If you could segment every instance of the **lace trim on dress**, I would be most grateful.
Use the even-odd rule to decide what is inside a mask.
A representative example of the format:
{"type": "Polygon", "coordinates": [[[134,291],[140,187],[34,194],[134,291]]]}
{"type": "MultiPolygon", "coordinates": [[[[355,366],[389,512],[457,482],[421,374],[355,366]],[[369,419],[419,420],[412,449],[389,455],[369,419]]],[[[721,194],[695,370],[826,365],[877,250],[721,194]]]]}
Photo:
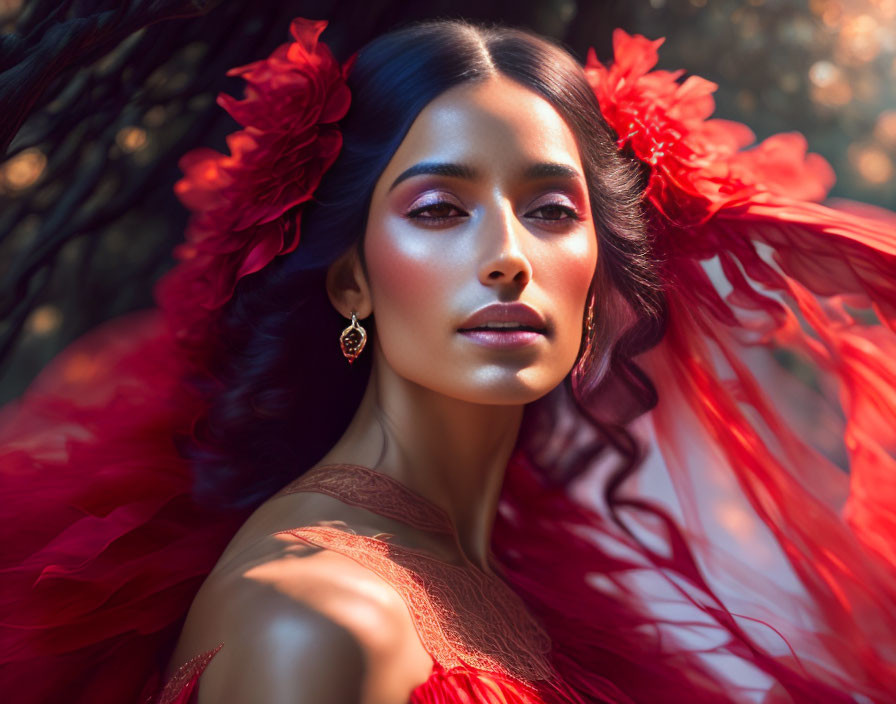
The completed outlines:
{"type": "Polygon", "coordinates": [[[159,696],[156,704],[186,704],[200,676],[213,658],[223,646],[223,642],[216,647],[192,658],[182,665],[178,669],[166,684],[159,696]]]}
{"type": "Polygon", "coordinates": [[[529,612],[520,598],[502,580],[470,567],[450,564],[421,552],[380,539],[330,527],[316,526],[282,531],[318,547],[330,549],[350,557],[377,574],[395,588],[407,606],[423,645],[437,663],[448,670],[463,665],[513,678],[523,684],[552,677],[552,669],[547,658],[551,645],[551,639],[529,612]]]}
{"type": "MultiPolygon", "coordinates": [[[[508,677],[535,693],[534,681],[550,681],[555,674],[548,657],[552,644],[549,636],[528,610],[521,598],[500,578],[486,573],[471,565],[455,565],[422,551],[388,542],[392,535],[385,533],[369,536],[330,526],[310,526],[277,532],[275,535],[288,534],[314,546],[344,554],[375,573],[394,588],[407,607],[424,648],[444,671],[473,669],[508,677]]],[[[339,464],[313,468],[282,489],[277,495],[305,492],[321,492],[344,502],[422,529],[457,536],[447,512],[389,475],[358,465],[339,464]]],[[[220,647],[197,656],[180,667],[164,689],[158,704],[185,704],[201,674],[220,647]]],[[[492,565],[500,571],[491,554],[492,565]]]]}
{"type": "Polygon", "coordinates": [[[315,492],[329,495],[351,505],[373,511],[383,516],[399,520],[419,529],[443,533],[454,534],[454,529],[450,519],[443,509],[388,475],[359,465],[343,464],[333,464],[319,467],[309,470],[278,492],[276,496],[305,492],[315,492]]]}

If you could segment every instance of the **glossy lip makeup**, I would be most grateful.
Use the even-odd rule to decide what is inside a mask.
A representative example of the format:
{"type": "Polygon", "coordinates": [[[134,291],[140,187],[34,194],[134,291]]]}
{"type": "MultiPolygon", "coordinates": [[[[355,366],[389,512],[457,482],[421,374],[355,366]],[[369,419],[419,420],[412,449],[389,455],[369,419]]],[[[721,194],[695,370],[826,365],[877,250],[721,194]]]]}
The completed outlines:
{"type": "Polygon", "coordinates": [[[549,330],[544,318],[537,310],[522,302],[512,303],[493,303],[478,310],[463,323],[457,331],[479,345],[500,349],[512,349],[531,345],[546,337],[549,330]]]}

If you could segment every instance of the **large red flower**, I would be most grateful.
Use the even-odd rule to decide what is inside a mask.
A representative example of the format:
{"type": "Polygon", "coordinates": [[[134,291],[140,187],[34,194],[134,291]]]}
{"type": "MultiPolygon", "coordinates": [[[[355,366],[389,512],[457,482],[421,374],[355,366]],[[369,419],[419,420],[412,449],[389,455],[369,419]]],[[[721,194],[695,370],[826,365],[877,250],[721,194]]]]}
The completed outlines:
{"type": "Polygon", "coordinates": [[[617,133],[619,148],[629,146],[640,159],[650,165],[651,173],[645,197],[670,224],[688,226],[704,222],[723,207],[732,206],[765,192],[815,200],[822,200],[833,183],[834,171],[821,156],[806,153],[806,141],[798,134],[774,135],[750,150],[742,150],[756,141],[754,133],[742,123],[719,119],[708,119],[716,108],[712,94],[718,85],[697,76],[678,82],[684,71],[652,71],[658,60],[657,49],[664,39],[651,40],[616,29],[613,36],[614,63],[607,68],[598,61],[593,49],[588,51],[585,73],[598,99],[602,113],[617,133]]]}
{"type": "Polygon", "coordinates": [[[267,58],[229,71],[227,75],[242,77],[247,83],[242,101],[221,93],[216,101],[244,128],[226,137],[230,155],[199,147],[183,156],[179,164],[185,176],[175,184],[176,195],[193,213],[186,232],[186,242],[174,250],[179,263],[160,283],[155,294],[177,337],[193,353],[201,353],[218,310],[231,297],[237,280],[266,266],[274,257],[293,251],[299,244],[301,205],[310,199],[323,174],[337,158],[343,140],[335,123],[347,114],[351,95],[345,81],[355,57],[340,66],[327,46],[317,41],[328,22],[296,18],[289,29],[295,41],[281,45],[267,58]]]}

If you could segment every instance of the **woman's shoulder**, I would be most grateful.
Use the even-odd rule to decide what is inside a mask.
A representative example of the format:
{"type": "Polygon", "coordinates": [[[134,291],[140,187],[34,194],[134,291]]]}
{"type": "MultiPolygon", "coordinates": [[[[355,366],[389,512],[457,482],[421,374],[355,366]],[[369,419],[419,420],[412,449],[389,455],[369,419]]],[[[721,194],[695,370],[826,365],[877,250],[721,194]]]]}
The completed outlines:
{"type": "MultiPolygon", "coordinates": [[[[327,700],[356,702],[361,700],[366,642],[364,629],[345,623],[314,595],[314,589],[325,590],[330,586],[313,579],[313,574],[292,568],[291,573],[300,579],[307,593],[302,595],[286,576],[258,581],[249,573],[244,579],[226,578],[216,575],[207,579],[194,601],[172,659],[172,668],[207,654],[212,655],[204,664],[197,699],[198,703],[223,701],[238,702],[306,702],[320,701],[311,694],[320,687],[327,691],[327,700]]],[[[383,625],[388,625],[388,618],[382,618],[383,625]]]]}
{"type": "Polygon", "coordinates": [[[327,522],[349,529],[346,512],[313,495],[296,496],[288,505],[290,520],[284,519],[283,504],[264,506],[245,523],[204,583],[193,601],[171,663],[172,670],[200,655],[221,646],[208,663],[202,675],[198,701],[302,701],[299,691],[311,701],[324,700],[309,694],[319,687],[326,691],[326,701],[365,701],[376,691],[375,701],[407,701],[411,686],[427,679],[433,663],[418,641],[405,603],[390,585],[351,557],[308,544],[285,530],[320,523],[322,514],[336,518],[327,522]],[[394,673],[405,672],[403,686],[394,673]]]}

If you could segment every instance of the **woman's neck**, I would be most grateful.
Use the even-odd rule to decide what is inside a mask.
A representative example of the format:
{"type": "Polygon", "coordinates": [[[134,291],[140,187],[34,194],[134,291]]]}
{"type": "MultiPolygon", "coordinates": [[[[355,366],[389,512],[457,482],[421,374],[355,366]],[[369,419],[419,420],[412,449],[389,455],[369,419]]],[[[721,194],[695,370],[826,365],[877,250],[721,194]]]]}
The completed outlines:
{"type": "Polygon", "coordinates": [[[389,475],[442,508],[454,524],[460,548],[468,560],[487,572],[491,534],[506,467],[516,442],[524,410],[522,405],[486,405],[467,402],[435,392],[395,375],[387,365],[375,363],[366,392],[356,413],[342,437],[318,464],[347,463],[369,467],[389,475]]]}

